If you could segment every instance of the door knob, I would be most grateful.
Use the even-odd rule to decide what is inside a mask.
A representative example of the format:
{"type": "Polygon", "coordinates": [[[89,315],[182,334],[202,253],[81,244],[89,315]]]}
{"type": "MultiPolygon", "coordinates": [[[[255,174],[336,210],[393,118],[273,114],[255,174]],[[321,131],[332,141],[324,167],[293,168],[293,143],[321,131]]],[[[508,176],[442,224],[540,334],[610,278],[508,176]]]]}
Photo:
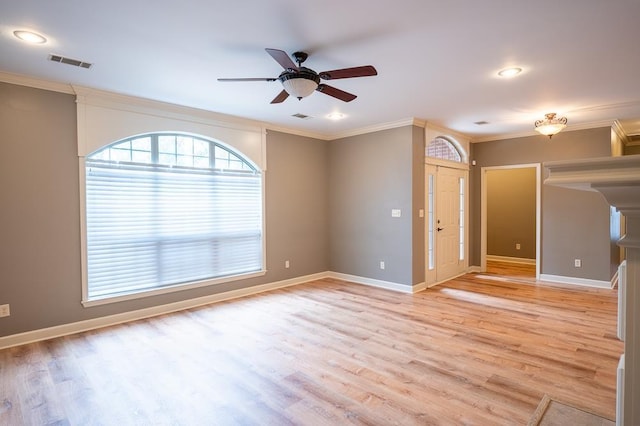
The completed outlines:
{"type": "Polygon", "coordinates": [[[444,228],[437,227],[436,230],[439,232],[443,230],[444,228]]]}

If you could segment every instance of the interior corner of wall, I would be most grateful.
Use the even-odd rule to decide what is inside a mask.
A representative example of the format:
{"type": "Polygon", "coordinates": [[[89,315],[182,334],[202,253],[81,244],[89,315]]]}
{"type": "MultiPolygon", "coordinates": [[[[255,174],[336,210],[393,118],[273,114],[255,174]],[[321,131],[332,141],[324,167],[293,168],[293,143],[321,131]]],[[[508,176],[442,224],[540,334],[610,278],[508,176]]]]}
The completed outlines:
{"type": "Polygon", "coordinates": [[[78,156],[83,158],[86,154],[86,105],[80,98],[78,95],[76,102],[77,122],[77,142],[78,156]]]}
{"type": "Polygon", "coordinates": [[[267,131],[266,127],[263,126],[261,129],[261,141],[262,163],[262,170],[265,171],[267,170],[267,131]]]}

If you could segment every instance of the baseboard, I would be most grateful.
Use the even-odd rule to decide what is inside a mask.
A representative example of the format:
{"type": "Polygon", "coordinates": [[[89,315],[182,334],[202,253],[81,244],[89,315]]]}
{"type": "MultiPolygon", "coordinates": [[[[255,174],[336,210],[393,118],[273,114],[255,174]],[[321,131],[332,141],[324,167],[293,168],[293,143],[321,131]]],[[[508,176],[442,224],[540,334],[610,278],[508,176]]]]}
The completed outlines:
{"type": "Polygon", "coordinates": [[[604,288],[611,289],[611,281],[604,281],[588,279],[572,277],[561,276],[545,274],[540,274],[540,281],[574,285],[593,287],[600,288],[604,288]]]}
{"type": "Polygon", "coordinates": [[[487,261],[495,261],[499,262],[512,263],[532,265],[536,265],[536,259],[511,257],[505,256],[490,255],[486,256],[487,261]]]}
{"type": "Polygon", "coordinates": [[[327,277],[347,281],[359,284],[371,286],[405,293],[415,293],[414,286],[411,286],[397,283],[374,279],[358,276],[347,274],[333,272],[329,272],[327,277]]]}
{"type": "Polygon", "coordinates": [[[414,293],[414,294],[425,290],[429,287],[426,282],[423,282],[412,286],[412,293],[414,293]]]}
{"type": "Polygon", "coordinates": [[[430,288],[435,287],[439,285],[455,279],[468,273],[471,272],[471,268],[468,268],[466,272],[463,272],[459,274],[452,277],[450,277],[444,280],[439,281],[426,285],[426,288],[430,288]]]}
{"type": "Polygon", "coordinates": [[[477,266],[473,265],[468,268],[468,273],[477,273],[484,272],[481,266],[477,266]]]}
{"type": "Polygon", "coordinates": [[[352,275],[327,271],[319,273],[276,282],[216,294],[128,312],[82,321],[0,337],[0,350],[7,348],[49,339],[143,319],[233,299],[257,294],[282,288],[293,286],[320,279],[330,278],[411,294],[425,290],[428,286],[423,282],[412,286],[391,282],[352,275]]]}
{"type": "Polygon", "coordinates": [[[216,294],[133,311],[82,321],[0,337],[0,349],[26,344],[105,327],[188,309],[223,301],[261,293],[304,283],[329,277],[330,273],[324,272],[276,282],[216,294]]]}
{"type": "Polygon", "coordinates": [[[619,279],[619,272],[617,268],[611,280],[610,287],[612,289],[614,289],[618,287],[619,279]]]}

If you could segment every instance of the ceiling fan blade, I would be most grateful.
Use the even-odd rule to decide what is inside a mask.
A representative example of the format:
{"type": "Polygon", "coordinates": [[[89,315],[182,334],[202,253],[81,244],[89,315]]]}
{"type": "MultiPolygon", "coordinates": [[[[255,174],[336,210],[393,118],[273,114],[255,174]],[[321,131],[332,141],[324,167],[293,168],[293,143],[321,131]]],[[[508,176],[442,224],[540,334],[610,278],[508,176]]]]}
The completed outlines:
{"type": "Polygon", "coordinates": [[[238,82],[257,81],[275,81],[278,79],[276,78],[218,78],[217,81],[224,82],[238,82]]]}
{"type": "Polygon", "coordinates": [[[275,60],[286,70],[292,69],[293,70],[298,70],[298,68],[286,52],[278,49],[274,49],[266,48],[267,53],[275,60]]]}
{"type": "Polygon", "coordinates": [[[328,85],[324,84],[319,84],[316,90],[327,95],[334,97],[341,100],[345,102],[349,102],[355,99],[357,96],[328,85]]]}
{"type": "Polygon", "coordinates": [[[289,94],[286,90],[282,90],[271,102],[271,104],[281,103],[288,98],[289,94]]]}
{"type": "Polygon", "coordinates": [[[346,78],[362,77],[369,76],[373,76],[377,75],[377,71],[372,65],[366,65],[368,66],[363,66],[333,70],[320,72],[319,75],[322,79],[326,80],[330,80],[346,78]]]}

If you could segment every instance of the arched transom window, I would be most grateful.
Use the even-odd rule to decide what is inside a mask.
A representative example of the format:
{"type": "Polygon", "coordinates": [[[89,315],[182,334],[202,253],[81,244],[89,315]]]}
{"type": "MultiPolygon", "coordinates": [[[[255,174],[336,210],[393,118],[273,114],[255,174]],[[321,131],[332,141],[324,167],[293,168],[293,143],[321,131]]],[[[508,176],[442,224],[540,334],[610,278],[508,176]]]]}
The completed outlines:
{"type": "Polygon", "coordinates": [[[430,142],[427,146],[427,156],[434,158],[458,162],[462,162],[462,157],[460,153],[456,147],[452,142],[447,139],[443,137],[437,137],[430,142]]]}
{"type": "Polygon", "coordinates": [[[262,173],[240,153],[212,140],[191,135],[168,133],[153,133],[133,137],[113,143],[87,157],[85,161],[86,188],[87,296],[88,301],[118,297],[215,280],[221,281],[261,271],[263,267],[262,173]]]}

